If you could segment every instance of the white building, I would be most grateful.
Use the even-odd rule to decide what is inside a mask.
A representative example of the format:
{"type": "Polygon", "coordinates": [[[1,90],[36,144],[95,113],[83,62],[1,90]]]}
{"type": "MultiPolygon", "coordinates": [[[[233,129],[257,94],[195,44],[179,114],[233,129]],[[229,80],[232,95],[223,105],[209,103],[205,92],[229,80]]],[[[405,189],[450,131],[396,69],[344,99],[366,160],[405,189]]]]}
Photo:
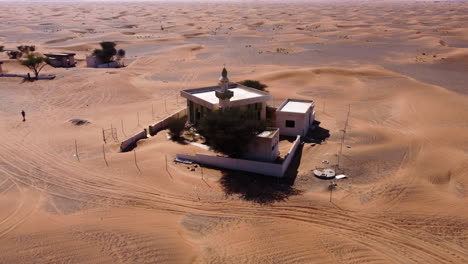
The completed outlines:
{"type": "Polygon", "coordinates": [[[223,68],[223,73],[219,80],[219,85],[215,86],[191,89],[184,90],[180,92],[181,96],[187,99],[187,109],[188,121],[193,124],[196,125],[201,118],[207,113],[222,108],[231,108],[236,107],[245,110],[251,110],[255,112],[258,120],[266,120],[266,103],[273,100],[271,94],[252,88],[235,83],[230,83],[227,75],[227,71],[223,68]]]}
{"type": "Polygon", "coordinates": [[[314,102],[309,100],[291,99],[287,99],[276,111],[276,125],[280,130],[280,135],[291,136],[298,136],[296,135],[304,136],[306,135],[311,125],[315,119],[314,102]]]}

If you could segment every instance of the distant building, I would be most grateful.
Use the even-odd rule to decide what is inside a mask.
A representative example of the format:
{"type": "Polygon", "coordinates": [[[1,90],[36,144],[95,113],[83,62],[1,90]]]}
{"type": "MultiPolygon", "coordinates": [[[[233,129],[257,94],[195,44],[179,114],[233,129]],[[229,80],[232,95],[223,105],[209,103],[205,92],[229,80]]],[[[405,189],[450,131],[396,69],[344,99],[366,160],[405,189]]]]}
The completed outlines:
{"type": "Polygon", "coordinates": [[[49,58],[49,64],[54,67],[63,67],[67,68],[70,67],[74,67],[76,64],[74,57],[77,54],[73,53],[53,53],[49,54],[44,54],[45,56],[49,58]]]}
{"type": "Polygon", "coordinates": [[[92,68],[119,68],[120,66],[120,64],[118,62],[114,61],[112,61],[108,63],[104,63],[95,56],[87,56],[86,59],[87,67],[92,68]]]}
{"type": "Polygon", "coordinates": [[[287,99],[276,111],[276,125],[280,130],[280,135],[291,136],[295,136],[300,135],[301,137],[306,135],[311,125],[315,119],[314,102],[309,100],[291,99],[287,99]]]}
{"type": "Polygon", "coordinates": [[[222,108],[231,108],[236,107],[245,110],[250,110],[255,111],[258,120],[266,120],[266,103],[273,100],[271,94],[252,88],[235,83],[230,83],[227,75],[227,71],[223,68],[223,73],[219,80],[219,85],[215,86],[201,88],[189,89],[181,91],[181,96],[187,99],[187,103],[188,121],[193,124],[196,125],[201,118],[207,113],[222,108]]]}

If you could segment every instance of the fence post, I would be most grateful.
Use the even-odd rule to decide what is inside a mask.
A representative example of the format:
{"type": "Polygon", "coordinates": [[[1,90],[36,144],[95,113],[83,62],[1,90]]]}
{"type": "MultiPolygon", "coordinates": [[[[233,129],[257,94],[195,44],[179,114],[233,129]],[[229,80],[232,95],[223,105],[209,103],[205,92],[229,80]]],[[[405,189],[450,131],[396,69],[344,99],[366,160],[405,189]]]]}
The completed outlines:
{"type": "Polygon", "coordinates": [[[134,159],[135,165],[139,172],[140,174],[141,172],[141,171],[137,163],[136,148],[133,149],[134,155],[134,159]]]}
{"type": "Polygon", "coordinates": [[[106,159],[105,150],[105,146],[103,143],[103,148],[102,149],[103,153],[103,157],[106,164],[106,167],[109,167],[108,163],[106,159]]]}
{"type": "Polygon", "coordinates": [[[138,124],[136,125],[140,126],[139,113],[138,111],[137,114],[137,122],[138,124]]]}
{"type": "Polygon", "coordinates": [[[123,119],[121,119],[121,127],[123,135],[126,137],[126,135],[124,131],[123,119]]]}
{"type": "Polygon", "coordinates": [[[77,145],[77,141],[75,138],[75,154],[77,158],[78,161],[80,162],[78,151],[77,145]]]}

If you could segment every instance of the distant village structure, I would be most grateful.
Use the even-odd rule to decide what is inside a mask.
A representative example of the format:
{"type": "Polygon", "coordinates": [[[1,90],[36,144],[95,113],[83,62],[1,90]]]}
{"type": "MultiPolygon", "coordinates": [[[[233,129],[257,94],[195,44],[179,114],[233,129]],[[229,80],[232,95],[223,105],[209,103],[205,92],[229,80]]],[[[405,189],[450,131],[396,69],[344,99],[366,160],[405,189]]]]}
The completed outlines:
{"type": "Polygon", "coordinates": [[[49,64],[54,67],[65,67],[63,68],[75,67],[76,63],[74,56],[77,55],[74,53],[52,53],[48,54],[44,54],[49,60],[49,64]]]}
{"type": "Polygon", "coordinates": [[[105,63],[100,60],[96,56],[90,55],[92,56],[87,56],[86,59],[87,67],[92,68],[119,68],[120,66],[120,64],[116,61],[112,61],[108,63],[105,63]]]}

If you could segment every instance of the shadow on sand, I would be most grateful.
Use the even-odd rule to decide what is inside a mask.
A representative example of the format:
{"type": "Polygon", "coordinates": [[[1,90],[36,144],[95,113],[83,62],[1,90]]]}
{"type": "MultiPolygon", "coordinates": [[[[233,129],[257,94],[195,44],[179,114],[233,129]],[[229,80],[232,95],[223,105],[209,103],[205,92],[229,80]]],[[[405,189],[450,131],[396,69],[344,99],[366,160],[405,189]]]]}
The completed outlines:
{"type": "Polygon", "coordinates": [[[320,121],[314,121],[313,125],[316,127],[314,129],[309,131],[304,139],[305,144],[306,143],[313,143],[320,144],[324,141],[330,137],[330,131],[320,126],[320,121]]]}
{"type": "Polygon", "coordinates": [[[275,202],[285,201],[292,196],[301,194],[303,192],[297,189],[293,186],[298,173],[298,167],[299,167],[302,154],[302,144],[298,148],[295,156],[283,178],[279,178],[244,172],[234,171],[224,171],[223,175],[219,181],[226,195],[239,195],[241,199],[260,204],[271,204],[275,202]]]}

